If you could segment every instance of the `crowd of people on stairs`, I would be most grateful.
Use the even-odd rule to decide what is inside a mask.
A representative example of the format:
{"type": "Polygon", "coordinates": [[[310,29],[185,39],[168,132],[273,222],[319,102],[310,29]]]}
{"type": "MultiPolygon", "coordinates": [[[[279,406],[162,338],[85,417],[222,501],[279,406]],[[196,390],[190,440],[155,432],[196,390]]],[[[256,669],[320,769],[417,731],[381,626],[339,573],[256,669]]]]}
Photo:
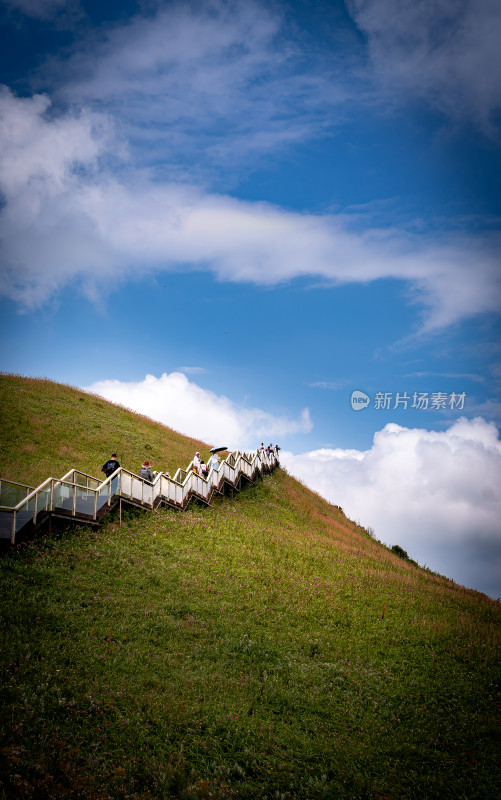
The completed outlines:
{"type": "MultiPolygon", "coordinates": [[[[219,470],[220,462],[220,458],[218,450],[223,450],[226,448],[214,448],[207,463],[201,458],[199,450],[197,451],[189,467],[195,473],[203,478],[207,478],[211,468],[215,471],[219,470]]],[[[112,453],[110,459],[103,464],[101,471],[105,474],[106,478],[110,477],[120,466],[116,453],[112,453]]],[[[138,474],[138,476],[151,483],[158,474],[158,472],[152,470],[150,461],[144,460],[138,474]]],[[[278,458],[278,453],[281,448],[277,445],[274,446],[270,443],[266,448],[262,442],[257,452],[271,455],[273,452],[278,458]]],[[[164,471],[163,475],[168,478],[172,477],[168,471],[164,471]]]]}

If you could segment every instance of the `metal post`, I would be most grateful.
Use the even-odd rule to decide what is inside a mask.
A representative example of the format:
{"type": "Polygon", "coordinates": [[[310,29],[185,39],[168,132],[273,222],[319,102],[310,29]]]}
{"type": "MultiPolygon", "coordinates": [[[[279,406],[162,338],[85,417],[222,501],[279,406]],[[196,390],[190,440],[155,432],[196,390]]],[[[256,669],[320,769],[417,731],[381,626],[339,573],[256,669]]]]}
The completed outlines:
{"type": "Polygon", "coordinates": [[[16,511],[14,511],[13,514],[12,527],[11,540],[11,544],[15,544],[15,532],[16,534],[15,527],[16,515],[16,511]]]}

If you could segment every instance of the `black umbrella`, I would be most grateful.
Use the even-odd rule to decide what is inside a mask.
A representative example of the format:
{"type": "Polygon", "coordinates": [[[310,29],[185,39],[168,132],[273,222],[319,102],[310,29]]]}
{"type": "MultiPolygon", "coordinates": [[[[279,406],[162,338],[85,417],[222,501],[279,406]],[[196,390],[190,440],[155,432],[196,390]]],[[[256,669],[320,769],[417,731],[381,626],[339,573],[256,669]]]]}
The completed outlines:
{"type": "Polygon", "coordinates": [[[224,446],[225,447],[215,447],[209,450],[211,451],[208,452],[214,453],[222,451],[226,451],[228,448],[224,446]]]}

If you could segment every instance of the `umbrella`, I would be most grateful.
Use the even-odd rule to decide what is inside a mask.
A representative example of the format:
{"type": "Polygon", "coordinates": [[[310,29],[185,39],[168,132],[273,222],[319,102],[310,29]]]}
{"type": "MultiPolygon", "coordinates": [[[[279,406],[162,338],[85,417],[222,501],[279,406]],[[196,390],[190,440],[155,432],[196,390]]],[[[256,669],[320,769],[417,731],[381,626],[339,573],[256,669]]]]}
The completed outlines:
{"type": "Polygon", "coordinates": [[[227,450],[228,449],[225,445],[224,447],[215,447],[209,450],[211,451],[208,452],[214,453],[227,450]]]}

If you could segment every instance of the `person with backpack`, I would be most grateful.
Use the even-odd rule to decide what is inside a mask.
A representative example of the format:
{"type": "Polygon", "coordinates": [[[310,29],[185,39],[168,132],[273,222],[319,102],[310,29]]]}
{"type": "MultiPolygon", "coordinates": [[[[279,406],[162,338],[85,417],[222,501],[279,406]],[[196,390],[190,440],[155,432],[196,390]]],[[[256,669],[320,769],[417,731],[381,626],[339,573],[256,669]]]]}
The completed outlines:
{"type": "Polygon", "coordinates": [[[112,453],[111,458],[102,466],[101,472],[104,472],[106,477],[107,478],[120,467],[117,457],[116,453],[112,453]]]}
{"type": "Polygon", "coordinates": [[[152,483],[154,479],[153,472],[152,474],[151,466],[150,462],[146,460],[143,463],[138,475],[142,478],[152,483]]]}

